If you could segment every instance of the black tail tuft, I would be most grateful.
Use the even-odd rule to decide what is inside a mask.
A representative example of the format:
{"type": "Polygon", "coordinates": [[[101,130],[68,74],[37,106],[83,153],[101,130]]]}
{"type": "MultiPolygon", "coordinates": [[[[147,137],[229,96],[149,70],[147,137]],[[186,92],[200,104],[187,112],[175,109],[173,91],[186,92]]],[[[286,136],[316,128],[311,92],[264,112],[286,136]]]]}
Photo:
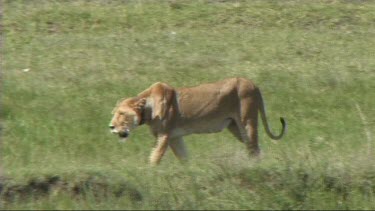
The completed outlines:
{"type": "Polygon", "coordinates": [[[282,117],[280,117],[280,119],[282,126],[282,131],[283,129],[282,134],[288,133],[287,132],[287,124],[284,118],[282,117]]]}
{"type": "Polygon", "coordinates": [[[284,127],[286,123],[283,117],[280,117],[280,120],[283,126],[284,127]]]}

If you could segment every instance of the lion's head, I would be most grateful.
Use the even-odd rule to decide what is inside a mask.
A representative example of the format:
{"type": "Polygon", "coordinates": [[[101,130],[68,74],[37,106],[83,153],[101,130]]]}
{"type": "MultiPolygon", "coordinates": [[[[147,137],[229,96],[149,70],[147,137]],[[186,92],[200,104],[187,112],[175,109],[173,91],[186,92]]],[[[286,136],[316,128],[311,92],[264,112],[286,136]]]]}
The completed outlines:
{"type": "Polygon", "coordinates": [[[143,99],[133,98],[128,98],[119,102],[116,107],[112,110],[113,117],[109,125],[111,132],[115,134],[118,134],[122,141],[126,141],[127,138],[130,134],[131,130],[139,126],[142,120],[142,110],[145,104],[146,99],[142,98],[143,99]]]}

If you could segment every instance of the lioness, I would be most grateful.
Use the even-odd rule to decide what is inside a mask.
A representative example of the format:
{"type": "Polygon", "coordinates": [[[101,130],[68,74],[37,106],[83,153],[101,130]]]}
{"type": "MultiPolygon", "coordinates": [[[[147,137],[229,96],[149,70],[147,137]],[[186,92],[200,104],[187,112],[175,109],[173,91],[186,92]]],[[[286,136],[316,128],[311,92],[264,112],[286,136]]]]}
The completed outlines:
{"type": "Polygon", "coordinates": [[[144,91],[140,93],[135,97],[128,98],[119,102],[113,111],[113,117],[109,125],[112,133],[117,134],[124,142],[133,129],[141,125],[146,124],[150,126],[152,133],[157,139],[156,147],[153,150],[150,157],[150,164],[155,165],[159,163],[169,145],[177,158],[184,161],[187,157],[187,153],[184,145],[183,136],[195,133],[215,133],[227,128],[237,139],[246,144],[251,155],[258,155],[260,151],[258,143],[258,111],[260,112],[264,127],[266,132],[270,138],[277,140],[282,138],[286,129],[286,121],[281,117],[282,131],[278,136],[271,133],[267,120],[262,96],[260,90],[250,80],[242,78],[230,78],[218,82],[199,85],[200,86],[185,88],[174,88],[165,83],[157,82],[144,91]]]}

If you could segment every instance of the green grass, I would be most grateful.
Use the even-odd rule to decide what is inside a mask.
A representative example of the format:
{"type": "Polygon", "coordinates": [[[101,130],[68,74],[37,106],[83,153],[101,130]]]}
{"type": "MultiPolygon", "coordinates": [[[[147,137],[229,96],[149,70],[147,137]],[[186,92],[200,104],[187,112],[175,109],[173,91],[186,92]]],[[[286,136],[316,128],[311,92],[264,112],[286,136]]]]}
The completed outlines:
{"type": "Polygon", "coordinates": [[[141,193],[142,201],[135,201],[126,196],[107,195],[100,198],[94,196],[98,186],[87,186],[89,194],[73,196],[69,188],[56,188],[39,198],[32,194],[29,199],[2,200],[0,208],[7,209],[323,209],[375,209],[375,108],[375,3],[371,1],[311,1],[305,0],[267,1],[99,1],[38,1],[5,0],[3,4],[3,31],[1,105],[2,138],[1,155],[5,175],[11,181],[5,187],[15,187],[56,175],[66,183],[61,187],[71,187],[86,181],[90,175],[116,189],[125,181],[141,193]],[[262,89],[271,126],[276,132],[279,128],[279,116],[285,117],[289,125],[287,136],[279,142],[271,142],[260,125],[262,160],[258,162],[247,157],[246,148],[226,131],[216,134],[189,136],[185,138],[190,156],[189,163],[181,166],[169,150],[159,166],[151,169],[147,160],[154,141],[147,127],[138,128],[126,144],[120,144],[107,128],[112,110],[118,99],[136,95],[158,80],[177,87],[190,86],[236,76],[252,79],[262,89]]]}

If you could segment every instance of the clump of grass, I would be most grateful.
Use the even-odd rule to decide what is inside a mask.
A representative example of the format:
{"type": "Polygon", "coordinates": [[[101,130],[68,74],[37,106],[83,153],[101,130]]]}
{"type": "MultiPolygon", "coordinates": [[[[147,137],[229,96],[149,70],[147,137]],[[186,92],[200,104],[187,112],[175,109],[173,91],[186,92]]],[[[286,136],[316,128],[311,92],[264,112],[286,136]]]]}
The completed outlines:
{"type": "Polygon", "coordinates": [[[318,165],[307,167],[301,163],[298,164],[280,165],[280,163],[276,166],[259,166],[252,168],[243,169],[238,175],[241,180],[241,184],[250,190],[270,199],[271,203],[267,206],[267,209],[273,209],[277,208],[288,209],[331,209],[339,207],[341,209],[350,209],[357,200],[361,199],[363,203],[357,204],[358,208],[364,209],[368,209],[375,205],[371,202],[375,191],[374,180],[374,171],[370,168],[366,170],[362,169],[351,170],[353,163],[346,163],[347,167],[341,166],[339,167],[334,164],[322,163],[318,165]]]}

